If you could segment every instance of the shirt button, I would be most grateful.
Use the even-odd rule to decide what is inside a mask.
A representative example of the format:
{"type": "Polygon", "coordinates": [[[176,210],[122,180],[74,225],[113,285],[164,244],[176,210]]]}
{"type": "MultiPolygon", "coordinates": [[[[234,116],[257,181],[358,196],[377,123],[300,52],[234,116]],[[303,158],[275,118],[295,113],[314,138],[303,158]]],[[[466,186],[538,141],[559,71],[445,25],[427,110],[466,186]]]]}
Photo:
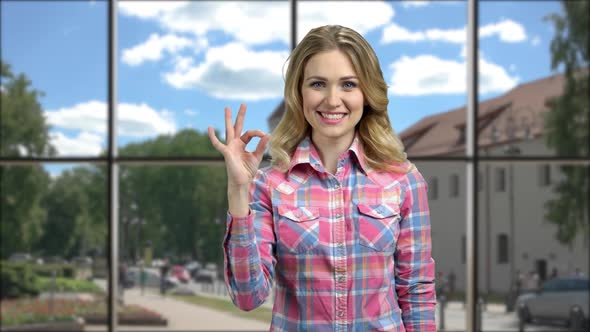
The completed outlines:
{"type": "Polygon", "coordinates": [[[343,317],[344,316],[344,312],[343,311],[339,311],[338,314],[339,317],[343,317]]]}
{"type": "Polygon", "coordinates": [[[338,183],[337,183],[333,186],[337,189],[341,188],[340,187],[340,184],[338,183]]]}
{"type": "Polygon", "coordinates": [[[344,282],[345,281],[345,277],[343,276],[339,276],[338,279],[339,282],[344,282]]]}
{"type": "Polygon", "coordinates": [[[341,217],[341,213],[336,213],[336,217],[339,218],[341,217]]]}
{"type": "Polygon", "coordinates": [[[338,246],[342,248],[343,247],[345,246],[345,243],[341,242],[337,244],[339,245],[338,246]]]}

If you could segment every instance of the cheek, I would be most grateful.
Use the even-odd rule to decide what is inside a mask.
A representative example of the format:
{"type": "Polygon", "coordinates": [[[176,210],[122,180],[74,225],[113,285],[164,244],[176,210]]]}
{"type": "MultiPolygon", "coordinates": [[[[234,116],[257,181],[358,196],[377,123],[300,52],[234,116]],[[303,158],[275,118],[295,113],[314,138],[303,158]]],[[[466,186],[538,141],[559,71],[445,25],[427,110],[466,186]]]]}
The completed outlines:
{"type": "Polygon", "coordinates": [[[361,111],[364,107],[364,99],[362,93],[358,93],[360,94],[353,95],[348,98],[346,102],[347,102],[347,106],[352,112],[352,110],[357,111],[361,111]]]}
{"type": "Polygon", "coordinates": [[[318,97],[318,94],[311,91],[302,91],[302,96],[304,111],[309,111],[309,109],[313,109],[321,99],[321,98],[318,97]]]}

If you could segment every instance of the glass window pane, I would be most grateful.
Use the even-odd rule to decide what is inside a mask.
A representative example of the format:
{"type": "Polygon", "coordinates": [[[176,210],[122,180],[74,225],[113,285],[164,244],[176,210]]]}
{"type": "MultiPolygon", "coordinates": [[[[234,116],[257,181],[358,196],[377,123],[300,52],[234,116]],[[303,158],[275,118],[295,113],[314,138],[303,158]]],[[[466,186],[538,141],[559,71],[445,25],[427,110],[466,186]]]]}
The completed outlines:
{"type": "MultiPolygon", "coordinates": [[[[432,255],[436,263],[436,285],[438,302],[436,317],[438,330],[460,331],[465,329],[465,310],[464,306],[465,300],[466,270],[466,200],[465,195],[454,197],[449,196],[451,182],[446,181],[438,181],[438,190],[440,194],[437,199],[429,199],[432,245],[432,255]],[[441,328],[440,313],[439,309],[442,303],[444,295],[446,312],[444,329],[441,328]]],[[[425,179],[431,178],[448,179],[457,171],[466,168],[465,163],[457,162],[420,161],[415,163],[425,179]]],[[[464,172],[459,172],[458,178],[461,183],[465,183],[464,172]]],[[[429,187],[429,192],[433,188],[429,187]]]]}
{"type": "Polygon", "coordinates": [[[409,157],[438,155],[451,156],[464,155],[464,138],[461,128],[465,121],[464,107],[466,102],[466,65],[464,53],[466,34],[466,1],[444,1],[417,2],[411,1],[345,1],[341,2],[327,1],[298,1],[297,37],[300,41],[311,28],[328,24],[337,24],[353,28],[365,37],[376,52],[388,90],[389,105],[388,109],[393,129],[400,135],[409,157]]]}
{"type": "MultiPolygon", "coordinates": [[[[480,250],[480,295],[488,305],[483,317],[483,330],[496,331],[510,325],[510,331],[517,331],[519,310],[528,310],[529,315],[541,319],[554,315],[567,321],[570,317],[570,309],[579,301],[588,304],[588,293],[566,290],[570,278],[577,275],[587,279],[589,268],[588,241],[588,207],[589,197],[587,184],[590,178],[588,165],[572,165],[552,163],[551,167],[555,169],[553,184],[539,188],[537,170],[542,165],[528,162],[512,162],[506,164],[507,175],[506,192],[491,191],[487,187],[479,196],[480,250]],[[550,296],[536,292],[541,287],[556,293],[550,296]],[[498,253],[500,257],[506,255],[506,261],[496,260],[493,253],[498,253]],[[552,283],[542,284],[551,279],[552,283]]],[[[526,329],[548,331],[564,329],[561,325],[534,323],[526,324],[526,329]]],[[[482,163],[484,176],[499,163],[482,163]]]]}
{"type": "Polygon", "coordinates": [[[122,166],[120,170],[121,183],[120,190],[119,254],[124,278],[120,278],[126,286],[121,293],[125,304],[142,306],[150,310],[156,315],[167,319],[167,326],[175,330],[208,331],[212,330],[243,331],[268,330],[272,309],[272,296],[261,307],[249,312],[242,311],[235,306],[227,293],[223,275],[223,259],[222,242],[226,228],[227,206],[226,170],[224,166],[122,166]]]}
{"type": "MultiPolygon", "coordinates": [[[[216,129],[218,138],[223,140],[225,134],[224,107],[231,107],[234,119],[242,102],[248,107],[243,130],[258,129],[268,133],[272,114],[282,101],[283,89],[283,69],[290,51],[290,21],[288,1],[191,1],[171,3],[167,1],[119,1],[118,51],[119,57],[119,70],[118,93],[120,100],[118,112],[118,144],[122,156],[218,156],[207,136],[208,125],[216,129]],[[123,148],[152,141],[154,149],[141,151],[123,148]],[[191,146],[181,146],[192,136],[202,137],[198,144],[191,146]],[[171,144],[178,147],[170,150],[171,144]]],[[[259,138],[255,138],[247,148],[254,150],[259,138]]]]}
{"type": "Polygon", "coordinates": [[[19,157],[95,157],[104,152],[106,145],[107,111],[106,97],[107,93],[107,3],[103,1],[1,1],[0,6],[2,65],[0,85],[1,104],[0,121],[0,156],[19,157]]]}
{"type": "Polygon", "coordinates": [[[81,330],[84,325],[98,331],[106,331],[107,285],[107,233],[108,229],[107,216],[106,173],[103,166],[79,164],[75,165],[64,165],[0,166],[0,222],[2,226],[1,237],[1,301],[2,313],[0,321],[2,327],[24,328],[33,324],[40,324],[38,329],[57,330],[81,330]]]}
{"type": "Polygon", "coordinates": [[[587,13],[590,9],[587,1],[481,1],[479,11],[479,43],[480,47],[479,78],[479,144],[482,150],[481,155],[504,156],[544,156],[589,157],[588,137],[590,98],[588,94],[588,55],[580,52],[589,48],[587,13]],[[559,17],[563,18],[563,32],[558,27],[559,17]],[[576,58],[576,65],[566,58],[576,58]]]}

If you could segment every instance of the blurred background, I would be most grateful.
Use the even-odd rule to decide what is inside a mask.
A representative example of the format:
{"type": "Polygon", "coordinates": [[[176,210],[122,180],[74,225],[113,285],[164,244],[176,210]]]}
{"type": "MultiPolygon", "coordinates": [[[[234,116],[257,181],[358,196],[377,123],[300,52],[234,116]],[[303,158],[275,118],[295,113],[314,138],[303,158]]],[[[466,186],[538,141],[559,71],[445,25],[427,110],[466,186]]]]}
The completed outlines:
{"type": "Polygon", "coordinates": [[[481,331],[540,331],[588,329],[589,273],[590,130],[588,93],[589,1],[479,1],[479,31],[478,160],[466,157],[467,53],[467,1],[196,1],[192,2],[118,1],[116,40],[117,80],[111,83],[108,65],[108,1],[30,1],[0,0],[0,113],[1,329],[36,331],[43,328],[95,331],[107,331],[109,218],[108,168],[111,162],[119,164],[118,272],[119,282],[119,329],[143,331],[269,330],[273,297],[255,311],[242,312],[233,306],[224,286],[221,243],[226,223],[226,178],[223,160],[210,144],[205,128],[212,125],[223,139],[225,105],[236,111],[242,101],[248,105],[245,128],[271,132],[283,115],[284,67],[291,48],[292,28],[298,42],[313,26],[339,24],[358,30],[377,52],[389,90],[389,113],[394,130],[402,137],[409,159],[416,164],[428,182],[434,256],[437,272],[437,325],[440,331],[465,331],[466,241],[466,164],[478,162],[478,307],[481,331]],[[117,155],[114,160],[108,157],[108,86],[117,87],[117,155]],[[296,21],[292,21],[292,5],[296,7],[296,21]]]}

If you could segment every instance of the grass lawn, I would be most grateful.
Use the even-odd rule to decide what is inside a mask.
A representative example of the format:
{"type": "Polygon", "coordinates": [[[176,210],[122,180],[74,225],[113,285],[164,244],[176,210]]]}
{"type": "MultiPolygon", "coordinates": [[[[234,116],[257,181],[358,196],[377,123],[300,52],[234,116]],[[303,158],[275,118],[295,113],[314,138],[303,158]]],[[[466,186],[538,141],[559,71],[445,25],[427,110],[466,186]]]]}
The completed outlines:
{"type": "Polygon", "coordinates": [[[236,307],[231,301],[220,299],[196,295],[174,295],[173,298],[190,303],[210,308],[211,309],[229,313],[240,317],[257,320],[266,323],[270,326],[272,314],[272,310],[262,306],[248,312],[243,311],[236,307]]]}

